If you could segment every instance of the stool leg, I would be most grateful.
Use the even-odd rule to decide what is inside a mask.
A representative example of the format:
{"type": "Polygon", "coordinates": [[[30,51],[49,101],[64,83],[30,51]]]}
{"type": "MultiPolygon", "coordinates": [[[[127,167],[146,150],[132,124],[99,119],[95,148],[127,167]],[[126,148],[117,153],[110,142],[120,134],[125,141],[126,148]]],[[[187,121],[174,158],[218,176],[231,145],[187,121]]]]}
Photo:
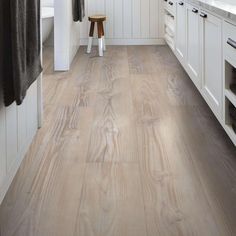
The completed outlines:
{"type": "Polygon", "coordinates": [[[92,45],[93,37],[89,37],[88,43],[87,52],[88,54],[91,53],[92,45]]]}
{"type": "Polygon", "coordinates": [[[106,51],[106,47],[105,38],[106,37],[102,36],[102,43],[103,51],[106,51]]]}
{"type": "Polygon", "coordinates": [[[90,29],[89,38],[87,50],[87,53],[91,53],[92,45],[93,38],[94,32],[94,30],[95,22],[91,22],[90,29]]]}
{"type": "Polygon", "coordinates": [[[103,49],[102,34],[102,27],[101,22],[99,22],[97,23],[98,31],[98,42],[99,56],[102,57],[103,55],[103,49]]]}
{"type": "Polygon", "coordinates": [[[103,23],[101,23],[102,25],[102,37],[103,47],[103,51],[106,51],[105,36],[103,35],[105,35],[104,31],[104,27],[103,23]]]}

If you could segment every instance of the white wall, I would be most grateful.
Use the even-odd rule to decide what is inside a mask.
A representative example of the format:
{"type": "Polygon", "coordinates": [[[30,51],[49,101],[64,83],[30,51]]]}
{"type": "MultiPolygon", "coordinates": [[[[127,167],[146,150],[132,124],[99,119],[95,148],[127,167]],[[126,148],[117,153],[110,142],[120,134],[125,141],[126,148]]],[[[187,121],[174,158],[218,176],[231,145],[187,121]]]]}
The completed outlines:
{"type": "MultiPolygon", "coordinates": [[[[17,106],[14,104],[6,108],[3,103],[3,99],[1,95],[0,99],[0,204],[3,199],[5,194],[13,179],[30,144],[37,130],[38,126],[38,91],[38,81],[36,81],[30,88],[27,93],[27,97],[26,98],[21,106],[17,106]]],[[[0,84],[0,93],[2,96],[2,87],[0,84]]]]}
{"type": "MultiPolygon", "coordinates": [[[[74,57],[76,54],[79,48],[80,44],[80,23],[75,23],[71,17],[70,24],[70,52],[69,59],[70,63],[73,61],[74,57]]],[[[71,10],[72,12],[72,9],[71,10]]],[[[71,16],[72,18],[72,15],[71,16]]]]}
{"type": "Polygon", "coordinates": [[[163,23],[162,10],[163,12],[162,3],[163,0],[85,0],[86,6],[86,17],[84,22],[81,26],[81,44],[87,44],[89,24],[87,19],[89,15],[98,14],[103,14],[107,15],[107,20],[105,29],[106,33],[107,43],[112,44],[151,44],[160,43],[160,38],[163,38],[163,23]]]}
{"type": "MultiPolygon", "coordinates": [[[[49,36],[47,40],[46,41],[45,43],[44,41],[44,46],[48,46],[53,47],[54,45],[54,35],[53,30],[54,32],[53,28],[52,31],[49,36]]],[[[54,0],[41,0],[41,6],[44,7],[54,7],[54,0]]]]}
{"type": "Polygon", "coordinates": [[[236,5],[236,1],[234,0],[222,0],[222,2],[229,3],[229,4],[236,5]]]}
{"type": "MultiPolygon", "coordinates": [[[[54,0],[42,0],[41,1],[42,6],[47,6],[51,7],[54,6],[54,0]]],[[[55,0],[56,1],[58,0],[55,0]]]]}
{"type": "Polygon", "coordinates": [[[54,6],[55,15],[54,20],[54,52],[55,70],[61,71],[65,71],[70,69],[70,65],[75,55],[78,50],[80,44],[79,40],[80,32],[80,23],[74,23],[72,15],[72,0],[56,0],[54,6]]]}
{"type": "Polygon", "coordinates": [[[164,43],[163,36],[163,7],[162,0],[85,0],[86,16],[83,23],[74,23],[72,17],[72,0],[56,0],[54,3],[55,12],[54,35],[55,70],[63,71],[70,69],[70,65],[78,49],[80,44],[85,45],[87,44],[89,26],[88,15],[97,14],[107,14],[107,22],[105,27],[106,39],[107,44],[155,44],[164,43]]]}

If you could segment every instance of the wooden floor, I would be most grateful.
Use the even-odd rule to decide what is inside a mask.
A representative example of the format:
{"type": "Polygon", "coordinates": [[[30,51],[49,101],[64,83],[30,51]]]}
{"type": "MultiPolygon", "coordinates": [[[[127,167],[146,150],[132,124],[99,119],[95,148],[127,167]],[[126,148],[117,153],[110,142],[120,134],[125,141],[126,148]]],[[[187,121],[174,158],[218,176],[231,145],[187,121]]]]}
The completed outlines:
{"type": "Polygon", "coordinates": [[[72,70],[67,73],[53,73],[52,64],[52,49],[47,49],[44,53],[44,106],[45,110],[44,125],[37,135],[0,209],[0,236],[147,236],[236,236],[236,149],[233,145],[184,71],[168,48],[164,46],[116,46],[110,47],[103,58],[98,58],[96,49],[89,55],[85,54],[85,48],[81,48],[73,63],[72,70]]]}

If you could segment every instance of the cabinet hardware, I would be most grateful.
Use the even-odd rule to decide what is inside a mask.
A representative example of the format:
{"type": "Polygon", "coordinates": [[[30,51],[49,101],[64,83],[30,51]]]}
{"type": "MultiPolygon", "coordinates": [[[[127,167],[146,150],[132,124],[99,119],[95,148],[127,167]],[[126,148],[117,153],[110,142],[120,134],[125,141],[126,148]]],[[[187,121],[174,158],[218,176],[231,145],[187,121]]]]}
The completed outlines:
{"type": "Polygon", "coordinates": [[[182,6],[185,4],[183,2],[179,2],[179,5],[182,6]]]}
{"type": "Polygon", "coordinates": [[[170,4],[172,7],[173,3],[174,2],[169,2],[169,6],[170,4]]]}
{"type": "Polygon", "coordinates": [[[207,14],[206,14],[202,12],[200,15],[200,17],[205,18],[207,18],[207,14]]]}
{"type": "Polygon", "coordinates": [[[236,49],[236,41],[232,40],[234,39],[228,38],[227,44],[228,44],[235,49],[236,49]]]}
{"type": "Polygon", "coordinates": [[[198,13],[198,10],[195,8],[193,8],[192,11],[194,13],[198,13]]]}
{"type": "Polygon", "coordinates": [[[167,2],[167,0],[163,0],[166,2],[167,2]]]}

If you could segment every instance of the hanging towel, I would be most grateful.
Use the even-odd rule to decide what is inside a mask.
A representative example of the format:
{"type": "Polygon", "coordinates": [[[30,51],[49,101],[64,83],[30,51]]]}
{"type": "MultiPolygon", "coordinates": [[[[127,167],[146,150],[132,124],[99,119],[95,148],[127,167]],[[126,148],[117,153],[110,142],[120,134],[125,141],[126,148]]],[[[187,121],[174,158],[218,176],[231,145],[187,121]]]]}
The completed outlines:
{"type": "Polygon", "coordinates": [[[0,18],[1,16],[0,23],[0,31],[1,29],[0,38],[0,55],[4,55],[5,56],[1,56],[0,63],[0,74],[1,84],[3,91],[3,98],[4,102],[7,106],[11,104],[15,95],[14,94],[13,75],[12,66],[12,62],[11,57],[12,59],[11,37],[10,22],[11,22],[10,17],[10,1],[4,0],[2,0],[0,3],[1,4],[0,9],[0,18]]]}
{"type": "Polygon", "coordinates": [[[2,0],[4,3],[4,18],[3,25],[5,34],[3,42],[4,58],[6,55],[6,59],[4,63],[3,75],[4,93],[4,101],[6,106],[8,106],[15,101],[19,105],[22,103],[27,91],[30,86],[38,77],[42,71],[40,53],[41,44],[40,41],[40,0],[2,0]]]}
{"type": "MultiPolygon", "coordinates": [[[[3,89],[2,85],[3,81],[2,78],[3,80],[3,62],[4,64],[3,56],[0,56],[0,108],[2,105],[3,96],[3,92],[2,88],[3,89]]],[[[1,46],[3,43],[3,36],[4,30],[2,26],[2,24],[0,24],[0,55],[3,55],[3,48],[1,46]]],[[[3,22],[3,1],[0,1],[0,22],[3,22]]]]}
{"type": "Polygon", "coordinates": [[[84,0],[72,0],[73,17],[73,20],[76,22],[78,22],[79,20],[81,23],[85,15],[85,9],[84,0]]]}

